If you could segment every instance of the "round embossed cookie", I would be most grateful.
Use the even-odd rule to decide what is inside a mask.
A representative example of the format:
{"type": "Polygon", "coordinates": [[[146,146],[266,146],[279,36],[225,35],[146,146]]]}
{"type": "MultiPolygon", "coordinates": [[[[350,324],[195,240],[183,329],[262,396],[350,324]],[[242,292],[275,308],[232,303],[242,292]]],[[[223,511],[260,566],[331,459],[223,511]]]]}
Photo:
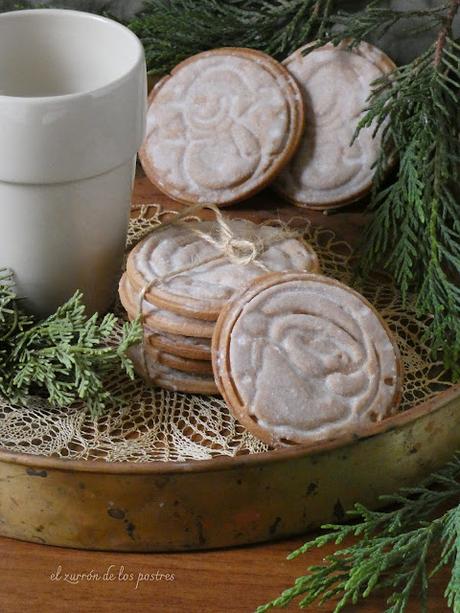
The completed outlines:
{"type": "Polygon", "coordinates": [[[235,292],[254,278],[272,271],[300,270],[314,272],[319,272],[319,263],[317,255],[309,245],[295,238],[283,236],[281,228],[265,225],[259,225],[246,220],[228,220],[228,225],[238,239],[246,239],[260,248],[260,253],[254,261],[244,264],[236,263],[220,249],[193,231],[198,230],[218,240],[220,227],[217,222],[195,222],[184,225],[174,225],[149,235],[132,250],[127,260],[127,272],[133,288],[138,291],[150,284],[146,296],[150,302],[161,308],[186,316],[215,321],[224,305],[235,292]]]}
{"type": "MultiPolygon", "coordinates": [[[[159,308],[144,300],[142,304],[142,310],[143,320],[147,327],[158,329],[164,332],[184,336],[211,338],[214,330],[214,322],[203,321],[182,316],[159,308]]],[[[119,288],[120,300],[128,315],[131,320],[135,319],[139,314],[139,292],[133,290],[125,272],[120,281],[119,288]]]]}
{"type": "Polygon", "coordinates": [[[331,278],[305,273],[275,274],[257,279],[229,302],[218,319],[213,340],[213,364],[216,383],[234,415],[248,430],[268,444],[314,443],[339,438],[349,438],[396,411],[400,401],[402,376],[399,353],[387,326],[371,305],[357,292],[331,278]]]}
{"type": "Polygon", "coordinates": [[[146,352],[143,357],[141,348],[138,345],[129,349],[129,356],[132,360],[136,371],[147,382],[171,391],[198,394],[218,395],[219,392],[212,376],[207,375],[193,374],[179,371],[161,364],[146,352]]]}
{"type": "Polygon", "coordinates": [[[299,144],[303,126],[303,105],[301,95],[295,80],[281,64],[262,52],[240,48],[222,48],[198,54],[177,65],[170,74],[159,82],[150,95],[150,104],[147,115],[147,135],[140,152],[140,158],[146,174],[159,189],[176,200],[187,203],[212,203],[223,206],[245,199],[267,185],[291,158],[299,144]]]}
{"type": "Polygon", "coordinates": [[[211,340],[208,338],[201,338],[189,337],[164,333],[147,328],[145,330],[145,337],[152,346],[157,349],[177,356],[194,360],[211,360],[211,340]]]}
{"type": "Polygon", "coordinates": [[[285,60],[284,64],[296,79],[302,91],[307,119],[301,143],[295,155],[278,177],[272,186],[282,195],[299,206],[321,209],[338,207],[354,201],[365,195],[371,188],[374,171],[373,166],[379,156],[381,147],[381,130],[374,137],[374,127],[362,129],[352,146],[352,140],[363,111],[366,107],[375,80],[394,70],[395,64],[378,48],[364,42],[352,50],[348,49],[346,41],[337,46],[330,44],[303,55],[304,47],[300,48],[285,60]]]}

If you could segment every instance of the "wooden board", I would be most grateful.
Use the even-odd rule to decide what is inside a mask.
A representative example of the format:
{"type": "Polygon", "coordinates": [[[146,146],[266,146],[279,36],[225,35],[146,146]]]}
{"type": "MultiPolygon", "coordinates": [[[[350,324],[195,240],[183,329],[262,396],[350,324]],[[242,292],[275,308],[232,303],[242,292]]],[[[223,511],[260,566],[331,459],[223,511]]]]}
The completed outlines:
{"type": "MultiPolygon", "coordinates": [[[[0,613],[22,613],[27,610],[36,613],[173,613],[253,613],[256,607],[276,597],[311,565],[320,564],[323,556],[334,551],[332,546],[319,550],[314,550],[295,560],[287,561],[285,556],[304,542],[303,537],[267,545],[251,546],[208,552],[180,554],[125,554],[75,551],[0,538],[0,613]],[[116,576],[122,566],[135,577],[134,581],[81,581],[75,586],[62,580],[52,581],[50,577],[60,565],[63,573],[81,573],[93,570],[102,574],[112,565],[116,576]],[[174,581],[144,581],[135,589],[138,573],[154,574],[158,571],[175,575],[174,581]]],[[[443,592],[448,580],[448,569],[432,578],[428,609],[429,613],[447,613],[443,592]]],[[[385,609],[385,595],[376,593],[359,606],[346,608],[343,613],[382,613],[385,609]]],[[[332,613],[332,604],[313,606],[302,610],[308,613],[332,613]]],[[[418,601],[414,598],[406,613],[419,613],[418,601]]],[[[288,608],[272,610],[289,613],[299,612],[297,605],[291,604],[288,608]]]]}
{"type": "MultiPolygon", "coordinates": [[[[305,209],[293,206],[282,199],[270,189],[265,189],[260,193],[244,202],[223,209],[225,216],[246,218],[256,222],[261,222],[269,219],[278,218],[286,222],[291,221],[300,225],[305,224],[306,218],[314,225],[322,226],[326,225],[344,239],[353,244],[357,243],[366,222],[363,204],[352,205],[327,214],[327,221],[325,213],[305,209]]],[[[139,167],[133,197],[133,204],[142,204],[157,203],[167,210],[184,211],[185,205],[177,202],[160,192],[157,188],[153,186],[144,174],[139,167]]],[[[200,215],[204,220],[213,218],[212,212],[204,211],[200,215]]]]}

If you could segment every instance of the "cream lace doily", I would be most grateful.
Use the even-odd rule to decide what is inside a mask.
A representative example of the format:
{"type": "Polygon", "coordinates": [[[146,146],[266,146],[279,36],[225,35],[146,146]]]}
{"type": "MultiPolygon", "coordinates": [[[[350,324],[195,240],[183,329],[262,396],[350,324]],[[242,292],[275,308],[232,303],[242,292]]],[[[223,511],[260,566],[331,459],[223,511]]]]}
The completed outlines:
{"type": "MultiPolygon", "coordinates": [[[[123,398],[123,404],[112,408],[98,419],[91,418],[83,406],[74,406],[63,409],[51,408],[40,398],[32,398],[27,407],[11,405],[0,399],[0,447],[17,452],[74,459],[101,459],[112,462],[182,461],[208,459],[214,457],[263,452],[269,448],[242,428],[230,414],[223,400],[218,398],[172,392],[146,386],[141,380],[131,381],[125,377],[118,376],[107,382],[113,394],[123,398]]],[[[401,410],[406,410],[451,386],[441,364],[431,360],[429,348],[421,341],[427,322],[417,319],[412,305],[403,306],[397,290],[385,275],[374,275],[361,287],[353,282],[350,246],[325,229],[308,228],[304,235],[318,253],[324,273],[354,286],[378,309],[393,331],[402,355],[405,378],[401,410]]],[[[137,217],[130,223],[128,247],[132,246],[166,215],[159,206],[139,207],[137,217]]]]}

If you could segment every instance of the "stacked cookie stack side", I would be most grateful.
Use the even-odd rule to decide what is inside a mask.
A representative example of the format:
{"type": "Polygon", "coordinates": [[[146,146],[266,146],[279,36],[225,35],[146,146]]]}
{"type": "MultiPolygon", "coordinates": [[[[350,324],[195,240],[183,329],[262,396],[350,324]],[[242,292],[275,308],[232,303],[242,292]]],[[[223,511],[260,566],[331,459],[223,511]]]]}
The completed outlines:
{"type": "Polygon", "coordinates": [[[120,299],[131,320],[142,315],[145,333],[144,346],[132,354],[137,368],[145,378],[170,390],[208,394],[219,393],[213,377],[211,343],[216,321],[222,309],[234,293],[259,276],[271,272],[293,270],[319,272],[319,262],[316,254],[312,248],[278,227],[258,225],[246,220],[233,220],[225,223],[239,245],[252,245],[256,251],[249,262],[246,254],[236,254],[227,235],[226,242],[222,240],[219,222],[193,222],[176,225],[154,232],[136,246],[129,254],[126,271],[120,282],[119,291],[120,299]],[[245,259],[243,264],[237,257],[245,259]]]}
{"type": "Polygon", "coordinates": [[[163,192],[177,201],[188,204],[213,203],[221,207],[238,203],[270,185],[284,198],[300,207],[323,210],[340,207],[360,199],[371,190],[375,164],[381,153],[383,127],[375,133],[374,126],[362,129],[354,139],[355,132],[376,80],[392,72],[396,66],[381,50],[364,42],[353,48],[344,40],[339,46],[301,47],[281,64],[263,52],[240,48],[222,48],[198,54],[180,63],[154,87],[149,98],[146,137],[140,152],[140,160],[149,179],[163,192]]]}

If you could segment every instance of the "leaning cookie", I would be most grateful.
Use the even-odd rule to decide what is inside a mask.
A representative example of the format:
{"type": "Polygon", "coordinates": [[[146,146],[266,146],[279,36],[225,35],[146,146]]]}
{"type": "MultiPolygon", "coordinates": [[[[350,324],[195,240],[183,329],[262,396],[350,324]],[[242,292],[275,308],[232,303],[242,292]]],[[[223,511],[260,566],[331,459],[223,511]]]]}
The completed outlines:
{"type": "Polygon", "coordinates": [[[362,129],[352,143],[359,121],[368,105],[374,82],[393,71],[395,66],[391,59],[376,47],[364,42],[350,50],[348,41],[343,41],[339,46],[329,44],[304,54],[308,46],[300,48],[285,60],[284,64],[296,79],[302,91],[307,119],[301,143],[295,155],[278,177],[273,186],[282,196],[299,206],[315,209],[336,208],[357,200],[367,194],[371,190],[375,164],[381,152],[382,128],[374,135],[375,126],[362,129]]]}
{"type": "Polygon", "coordinates": [[[302,98],[297,84],[286,68],[265,53],[245,48],[221,48],[195,55],[177,65],[170,74],[158,83],[149,97],[150,104],[147,115],[147,135],[140,152],[141,163],[149,179],[162,191],[176,200],[186,203],[212,203],[224,206],[246,199],[271,182],[293,155],[300,141],[304,121],[302,98]]]}
{"type": "Polygon", "coordinates": [[[148,285],[147,299],[158,307],[187,317],[215,321],[221,310],[233,293],[261,274],[278,271],[295,270],[319,272],[320,268],[318,256],[310,245],[286,232],[280,227],[256,224],[247,220],[227,220],[228,227],[234,235],[238,243],[260,248],[260,253],[251,261],[242,264],[234,261],[230,241],[228,252],[223,251],[208,239],[219,240],[220,227],[217,221],[197,222],[171,226],[149,235],[130,252],[127,263],[127,274],[135,292],[148,285]]]}
{"type": "Polygon", "coordinates": [[[397,411],[401,396],[402,375],[399,351],[386,324],[371,305],[357,292],[331,278],[303,273],[275,273],[258,279],[231,300],[222,312],[217,322],[212,344],[214,373],[217,385],[235,417],[252,433],[266,443],[277,446],[295,443],[311,444],[341,438],[350,438],[397,411]]]}

